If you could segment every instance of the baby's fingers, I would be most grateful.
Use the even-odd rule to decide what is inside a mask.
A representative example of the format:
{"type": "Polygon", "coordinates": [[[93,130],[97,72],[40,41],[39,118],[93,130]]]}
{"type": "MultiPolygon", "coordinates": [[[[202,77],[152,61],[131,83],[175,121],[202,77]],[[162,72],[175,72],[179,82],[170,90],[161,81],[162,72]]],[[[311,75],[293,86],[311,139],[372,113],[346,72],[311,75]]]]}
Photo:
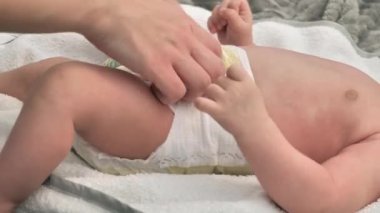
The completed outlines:
{"type": "Polygon", "coordinates": [[[211,33],[215,33],[217,32],[216,23],[216,17],[217,13],[216,10],[218,6],[217,6],[213,9],[212,14],[209,18],[207,24],[208,28],[211,33]]]}
{"type": "Polygon", "coordinates": [[[222,76],[220,77],[219,77],[215,83],[216,84],[225,90],[229,90],[227,89],[230,88],[233,83],[233,81],[226,76],[222,76]]]}
{"type": "Polygon", "coordinates": [[[212,14],[209,19],[207,25],[208,23],[208,27],[211,33],[215,33],[220,30],[224,28],[224,27],[227,23],[225,19],[221,16],[219,11],[220,11],[221,6],[219,5],[218,5],[213,9],[212,14]]]}
{"type": "Polygon", "coordinates": [[[248,74],[240,64],[241,63],[236,63],[234,64],[228,68],[227,73],[227,77],[233,80],[237,81],[241,81],[246,80],[244,79],[251,77],[248,74]]]}
{"type": "Polygon", "coordinates": [[[223,8],[222,10],[221,8],[219,13],[221,17],[225,20],[226,20],[229,25],[229,26],[233,27],[238,28],[243,24],[241,23],[245,23],[243,19],[240,16],[238,12],[238,11],[231,9],[227,8],[223,8]]]}
{"type": "Polygon", "coordinates": [[[252,23],[252,17],[253,19],[252,15],[251,8],[248,2],[249,1],[243,1],[241,5],[240,4],[239,13],[245,22],[250,23],[252,23]]]}
{"type": "Polygon", "coordinates": [[[216,101],[220,100],[225,94],[225,90],[223,88],[216,84],[211,84],[206,90],[204,94],[202,95],[205,97],[213,100],[216,101]]]}
{"type": "Polygon", "coordinates": [[[214,101],[210,99],[203,97],[197,97],[194,102],[195,107],[201,111],[209,114],[213,117],[217,115],[220,110],[220,106],[214,101]]]}
{"type": "Polygon", "coordinates": [[[213,34],[217,32],[217,30],[215,24],[214,24],[211,16],[208,20],[207,24],[209,31],[213,34]]]}
{"type": "Polygon", "coordinates": [[[221,3],[221,7],[224,8],[228,8],[238,11],[242,0],[225,0],[221,3]]]}

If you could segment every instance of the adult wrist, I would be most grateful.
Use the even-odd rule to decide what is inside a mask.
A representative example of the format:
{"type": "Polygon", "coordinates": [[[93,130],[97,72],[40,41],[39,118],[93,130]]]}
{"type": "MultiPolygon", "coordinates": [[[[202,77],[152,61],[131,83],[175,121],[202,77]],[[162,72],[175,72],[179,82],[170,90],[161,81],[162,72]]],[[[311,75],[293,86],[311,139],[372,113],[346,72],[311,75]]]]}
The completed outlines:
{"type": "Polygon", "coordinates": [[[85,36],[85,37],[89,37],[91,35],[95,34],[99,31],[100,25],[104,25],[103,24],[109,16],[108,15],[111,11],[110,12],[110,7],[108,4],[108,0],[93,0],[89,2],[86,1],[87,5],[83,6],[86,8],[81,12],[79,13],[82,14],[78,16],[77,15],[76,20],[73,20],[72,27],[73,27],[73,31],[81,34],[85,36]]]}

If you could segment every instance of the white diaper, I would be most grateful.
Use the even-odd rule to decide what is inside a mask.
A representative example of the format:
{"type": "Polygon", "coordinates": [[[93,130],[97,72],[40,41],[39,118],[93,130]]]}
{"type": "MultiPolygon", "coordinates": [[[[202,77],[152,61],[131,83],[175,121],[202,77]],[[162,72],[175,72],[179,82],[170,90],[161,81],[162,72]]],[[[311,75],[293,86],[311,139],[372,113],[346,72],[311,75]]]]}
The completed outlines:
{"type": "MultiPolygon", "coordinates": [[[[128,174],[140,172],[158,172],[181,173],[249,173],[246,161],[237,145],[232,135],[226,131],[211,117],[207,114],[199,111],[190,103],[179,103],[172,106],[175,116],[168,136],[165,142],[153,153],[145,160],[134,160],[126,159],[110,156],[97,150],[79,137],[75,140],[74,147],[75,151],[87,162],[95,168],[103,172],[115,174],[128,174]]],[[[224,59],[229,58],[230,60],[227,65],[231,64],[231,58],[233,62],[238,59],[246,71],[253,77],[247,55],[243,49],[233,46],[223,46],[224,59]]]]}

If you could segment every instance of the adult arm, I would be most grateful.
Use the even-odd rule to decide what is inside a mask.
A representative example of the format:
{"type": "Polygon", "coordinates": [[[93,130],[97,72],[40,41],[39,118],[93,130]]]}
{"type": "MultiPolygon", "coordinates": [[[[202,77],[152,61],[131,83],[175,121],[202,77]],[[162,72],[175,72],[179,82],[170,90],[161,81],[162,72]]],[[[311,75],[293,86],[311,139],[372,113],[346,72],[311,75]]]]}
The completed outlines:
{"type": "Polygon", "coordinates": [[[53,1],[47,0],[35,0],[31,1],[27,0],[2,0],[0,3],[0,31],[27,33],[43,33],[67,31],[74,31],[78,32],[82,30],[88,18],[90,18],[92,13],[101,8],[101,1],[97,0],[92,1],[90,0],[82,0],[78,1],[74,0],[57,0],[53,1]]]}
{"type": "Polygon", "coordinates": [[[143,1],[139,0],[49,0],[1,0],[0,5],[0,31],[24,32],[29,33],[34,32],[43,33],[67,31],[74,31],[82,34],[98,48],[131,69],[139,73],[146,79],[152,81],[155,86],[159,98],[165,103],[172,103],[183,97],[190,99],[200,95],[210,83],[224,73],[223,65],[220,59],[220,45],[212,36],[194,22],[180,7],[176,1],[158,0],[143,1]]]}

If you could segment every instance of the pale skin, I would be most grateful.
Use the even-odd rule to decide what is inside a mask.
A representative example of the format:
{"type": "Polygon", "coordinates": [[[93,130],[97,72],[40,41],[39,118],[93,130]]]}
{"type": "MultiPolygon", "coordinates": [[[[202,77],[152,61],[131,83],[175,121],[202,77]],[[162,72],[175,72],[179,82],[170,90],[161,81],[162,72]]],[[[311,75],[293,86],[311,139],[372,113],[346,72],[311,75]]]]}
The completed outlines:
{"type": "Polygon", "coordinates": [[[0,32],[45,33],[69,31],[80,33],[101,50],[126,66],[139,73],[154,84],[154,91],[162,103],[174,103],[181,99],[193,100],[198,95],[211,83],[224,73],[223,64],[219,57],[221,52],[219,42],[206,31],[196,24],[180,7],[176,0],[152,0],[148,1],[134,0],[57,0],[53,1],[47,0],[1,0],[0,5],[0,32]]]}
{"type": "MultiPolygon", "coordinates": [[[[252,25],[251,13],[245,0],[227,0],[214,10],[208,24],[211,32],[218,33],[221,43],[243,46],[250,58],[254,80],[237,64],[228,69],[227,77],[222,77],[208,87],[202,97],[197,98],[195,102],[197,108],[208,113],[228,131],[232,133],[255,174],[270,197],[288,212],[354,212],[380,197],[380,123],[377,118],[380,114],[379,84],[355,68],[336,62],[286,50],[257,46],[252,43],[251,29],[252,25]]],[[[0,91],[16,97],[25,103],[18,119],[0,156],[0,204],[1,212],[10,211],[33,192],[62,160],[71,148],[73,133],[77,132],[95,147],[110,154],[131,159],[146,158],[165,141],[174,116],[167,106],[160,103],[146,86],[138,79],[125,73],[93,65],[56,58],[25,66],[0,75],[0,91]]]]}

